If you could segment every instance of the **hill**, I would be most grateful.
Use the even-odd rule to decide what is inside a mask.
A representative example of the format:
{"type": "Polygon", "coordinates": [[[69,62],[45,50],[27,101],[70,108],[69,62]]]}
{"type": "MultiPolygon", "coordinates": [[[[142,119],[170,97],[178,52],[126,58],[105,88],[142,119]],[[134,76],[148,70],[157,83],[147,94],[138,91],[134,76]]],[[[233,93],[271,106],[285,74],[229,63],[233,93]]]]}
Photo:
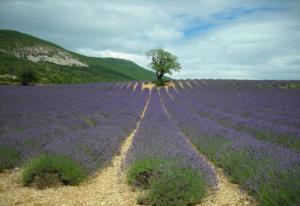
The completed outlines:
{"type": "Polygon", "coordinates": [[[0,30],[0,82],[12,82],[16,81],[16,76],[22,69],[27,68],[35,70],[38,78],[38,83],[48,84],[49,83],[76,83],[97,82],[120,81],[145,80],[154,80],[155,77],[154,73],[143,68],[131,61],[122,59],[110,58],[89,57],[72,52],[50,42],[20,32],[9,30],[0,30]]]}

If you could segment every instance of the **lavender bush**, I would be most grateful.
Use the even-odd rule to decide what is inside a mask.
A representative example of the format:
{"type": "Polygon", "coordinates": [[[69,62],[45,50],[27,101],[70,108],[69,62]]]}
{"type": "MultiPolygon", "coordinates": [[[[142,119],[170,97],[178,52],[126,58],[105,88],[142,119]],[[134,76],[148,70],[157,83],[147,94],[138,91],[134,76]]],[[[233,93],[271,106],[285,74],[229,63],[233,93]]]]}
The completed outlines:
{"type": "MultiPolygon", "coordinates": [[[[300,151],[300,128],[296,126],[300,118],[296,118],[297,112],[293,114],[292,117],[287,114],[281,116],[281,120],[277,120],[280,116],[272,117],[273,111],[270,116],[267,110],[270,106],[266,107],[267,112],[262,110],[263,106],[257,106],[252,108],[247,105],[247,102],[237,103],[234,100],[225,102],[224,99],[227,99],[228,93],[234,93],[232,89],[228,91],[226,90],[222,91],[222,95],[219,91],[204,90],[198,91],[195,89],[184,89],[179,94],[176,92],[171,92],[176,101],[182,102],[193,112],[198,113],[211,119],[226,127],[234,128],[234,129],[248,133],[259,139],[263,139],[286,146],[293,149],[300,151]],[[263,116],[263,118],[259,118],[259,116],[263,116]],[[280,123],[285,121],[285,124],[280,123]],[[261,115],[254,115],[258,113],[261,115]]],[[[282,108],[293,108],[297,109],[296,103],[300,101],[300,93],[297,97],[297,93],[293,92],[294,96],[289,96],[280,90],[279,90],[277,95],[273,94],[273,96],[280,97],[290,103],[282,108]]],[[[235,92],[238,100],[239,96],[243,96],[239,99],[247,99],[247,90],[243,92],[240,89],[235,92]]],[[[257,102],[262,102],[258,99],[262,97],[261,96],[257,94],[257,102]]],[[[256,99],[252,95],[251,99],[256,99]]],[[[274,101],[274,97],[270,101],[274,101]]],[[[263,93],[264,97],[266,92],[263,93]]]]}
{"type": "MultiPolygon", "coordinates": [[[[277,145],[264,141],[260,141],[248,134],[243,133],[230,128],[227,128],[197,113],[190,111],[190,104],[185,104],[185,101],[175,102],[165,91],[161,91],[162,97],[168,110],[180,129],[187,134],[190,139],[199,149],[203,153],[218,165],[224,168],[225,172],[232,177],[232,180],[240,184],[251,193],[253,193],[263,205],[298,205],[300,200],[298,195],[300,191],[300,154],[282,146],[277,145]]],[[[197,107],[196,102],[194,107],[197,107]]]]}
{"type": "Polygon", "coordinates": [[[168,118],[163,109],[157,90],[155,88],[152,92],[148,108],[138,131],[137,132],[131,147],[128,153],[126,160],[127,165],[139,160],[153,158],[157,158],[176,162],[176,164],[184,168],[192,168],[201,171],[204,175],[209,185],[215,185],[216,181],[212,168],[196,153],[185,139],[174,123],[168,118]]]}
{"type": "Polygon", "coordinates": [[[117,151],[124,140],[135,126],[147,98],[148,97],[137,88],[134,93],[128,86],[121,89],[113,89],[114,84],[85,84],[83,85],[64,85],[41,87],[0,87],[1,92],[0,98],[1,106],[0,111],[1,133],[0,144],[18,151],[22,157],[16,165],[26,161],[31,158],[43,154],[57,154],[70,156],[75,160],[79,162],[91,172],[106,165],[117,151]]]}

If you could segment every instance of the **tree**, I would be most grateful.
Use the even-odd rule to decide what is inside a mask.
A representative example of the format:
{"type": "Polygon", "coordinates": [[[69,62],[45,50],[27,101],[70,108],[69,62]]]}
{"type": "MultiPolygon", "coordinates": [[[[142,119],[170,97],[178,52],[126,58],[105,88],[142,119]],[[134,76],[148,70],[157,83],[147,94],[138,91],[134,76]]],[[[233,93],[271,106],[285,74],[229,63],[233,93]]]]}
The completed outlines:
{"type": "Polygon", "coordinates": [[[37,80],[35,73],[32,69],[22,69],[20,73],[18,75],[19,80],[20,80],[22,85],[28,85],[28,84],[37,80]]]}
{"type": "Polygon", "coordinates": [[[15,68],[10,68],[8,74],[9,74],[10,82],[10,83],[14,83],[13,82],[16,76],[16,72],[15,68]]]}
{"type": "Polygon", "coordinates": [[[149,66],[155,71],[157,78],[158,82],[162,82],[162,77],[163,79],[164,74],[169,74],[171,75],[173,70],[175,71],[179,71],[181,68],[181,66],[179,62],[178,63],[178,58],[170,53],[161,49],[151,49],[153,50],[149,50],[146,54],[148,57],[152,59],[152,61],[149,66]]]}

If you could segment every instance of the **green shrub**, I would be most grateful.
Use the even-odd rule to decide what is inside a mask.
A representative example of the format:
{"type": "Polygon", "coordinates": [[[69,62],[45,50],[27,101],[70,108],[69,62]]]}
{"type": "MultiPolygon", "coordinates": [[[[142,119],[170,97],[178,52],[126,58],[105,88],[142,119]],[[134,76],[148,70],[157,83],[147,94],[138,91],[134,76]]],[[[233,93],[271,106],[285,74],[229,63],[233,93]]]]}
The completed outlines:
{"type": "Polygon", "coordinates": [[[257,139],[270,141],[271,142],[283,145],[291,149],[296,150],[299,152],[300,152],[300,140],[293,135],[289,134],[276,134],[271,132],[263,131],[255,131],[254,133],[257,139]]]}
{"type": "Polygon", "coordinates": [[[300,181],[299,177],[300,171],[300,167],[281,168],[276,164],[276,160],[269,157],[258,158],[249,150],[233,150],[229,147],[231,143],[230,141],[215,137],[207,137],[205,138],[199,138],[199,142],[195,144],[199,150],[218,166],[223,168],[224,172],[231,178],[232,182],[237,183],[251,194],[255,196],[261,205],[266,206],[270,206],[289,205],[293,206],[299,205],[300,199],[300,181]]]}
{"type": "Polygon", "coordinates": [[[142,204],[160,206],[182,206],[194,204],[199,203],[206,193],[207,188],[204,179],[200,172],[189,169],[178,168],[174,163],[159,159],[143,159],[145,160],[140,160],[132,164],[127,173],[127,179],[128,183],[136,187],[147,190],[140,195],[137,199],[137,204],[142,204]]]}
{"type": "Polygon", "coordinates": [[[160,79],[155,82],[156,86],[164,86],[165,85],[165,81],[162,79],[160,79]]]}
{"type": "MultiPolygon", "coordinates": [[[[21,178],[23,185],[27,186],[32,184],[38,176],[38,180],[45,181],[43,180],[48,179],[43,177],[51,176],[51,174],[58,175],[59,179],[65,184],[72,185],[76,185],[80,183],[84,178],[86,174],[85,169],[69,158],[65,156],[57,155],[43,155],[33,159],[26,164],[23,170],[21,178]]],[[[51,181],[48,185],[51,186],[51,181]]],[[[38,183],[42,185],[44,183],[38,183]]]]}
{"type": "Polygon", "coordinates": [[[144,160],[139,160],[135,162],[132,164],[127,172],[127,182],[131,185],[135,186],[136,187],[145,188],[143,189],[149,188],[150,180],[151,179],[155,177],[157,177],[162,173],[163,169],[167,163],[163,160],[159,159],[142,159],[144,160]]]}
{"type": "Polygon", "coordinates": [[[15,165],[18,161],[20,157],[19,151],[18,153],[15,149],[6,146],[0,145],[0,171],[2,171],[4,169],[8,169],[14,167],[15,165]]]}
{"type": "Polygon", "coordinates": [[[20,80],[22,85],[28,85],[30,83],[37,81],[36,72],[35,74],[34,70],[30,69],[22,69],[20,73],[18,75],[19,80],[20,80]]]}
{"type": "Polygon", "coordinates": [[[206,185],[204,180],[200,173],[191,169],[187,169],[173,168],[173,169],[165,173],[158,179],[151,181],[150,186],[150,190],[147,198],[146,199],[147,204],[151,205],[162,206],[182,206],[191,205],[199,203],[206,193],[206,185]]]}

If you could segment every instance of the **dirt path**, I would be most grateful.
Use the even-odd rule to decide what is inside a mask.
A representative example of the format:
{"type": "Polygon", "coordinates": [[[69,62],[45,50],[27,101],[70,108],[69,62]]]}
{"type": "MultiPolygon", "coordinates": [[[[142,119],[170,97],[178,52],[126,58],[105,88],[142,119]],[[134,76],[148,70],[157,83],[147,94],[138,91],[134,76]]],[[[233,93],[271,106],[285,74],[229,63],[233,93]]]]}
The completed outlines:
{"type": "Polygon", "coordinates": [[[138,83],[135,83],[133,87],[133,93],[135,91],[137,86],[138,86],[138,83]]]}
{"type": "MultiPolygon", "coordinates": [[[[211,166],[215,172],[215,175],[217,179],[218,183],[218,185],[213,190],[209,191],[209,195],[197,206],[253,206],[257,205],[257,204],[254,198],[250,196],[245,192],[242,191],[237,184],[234,184],[230,182],[229,178],[225,176],[221,168],[216,168],[205,156],[201,154],[197,148],[192,144],[186,136],[185,134],[181,133],[182,135],[188,143],[199,156],[207,162],[207,164],[211,166]]],[[[163,105],[163,100],[161,99],[163,109],[168,117],[171,119],[172,118],[168,112],[164,104],[163,105]]]]}
{"type": "Polygon", "coordinates": [[[133,83],[128,83],[128,86],[127,84],[126,89],[129,89],[130,87],[133,83]]]}
{"type": "Polygon", "coordinates": [[[175,84],[174,83],[170,81],[171,82],[165,82],[165,85],[160,87],[156,87],[156,84],[151,82],[143,83],[142,86],[142,90],[147,89],[152,90],[153,88],[157,88],[158,90],[162,88],[168,89],[169,88],[176,88],[175,84]]]}
{"type": "Polygon", "coordinates": [[[150,95],[135,128],[122,145],[119,154],[113,158],[111,164],[96,175],[78,186],[67,186],[42,190],[38,190],[30,187],[22,187],[20,183],[19,184],[20,171],[12,170],[0,174],[0,205],[3,206],[18,205],[39,206],[43,205],[52,206],[71,206],[82,205],[97,206],[101,205],[108,206],[132,206],[136,205],[136,198],[138,194],[132,191],[126,183],[124,175],[121,171],[121,164],[127,153],[133,140],[135,134],[139,128],[140,123],[143,118],[148,106],[150,95]]]}
{"type": "Polygon", "coordinates": [[[193,86],[189,83],[191,82],[185,82],[188,86],[189,87],[192,89],[193,89],[193,86]]]}
{"type": "Polygon", "coordinates": [[[184,87],[182,83],[183,82],[178,81],[178,83],[183,90],[184,88],[184,87]]]}
{"type": "Polygon", "coordinates": [[[188,143],[190,144],[194,151],[212,167],[215,172],[215,173],[218,183],[217,187],[209,192],[209,195],[204,199],[202,203],[197,206],[252,206],[257,205],[257,204],[254,198],[250,196],[245,192],[242,191],[239,187],[239,185],[231,183],[228,177],[224,175],[224,171],[220,168],[216,168],[205,156],[200,153],[198,149],[194,146],[184,134],[182,134],[185,138],[188,143]]]}

